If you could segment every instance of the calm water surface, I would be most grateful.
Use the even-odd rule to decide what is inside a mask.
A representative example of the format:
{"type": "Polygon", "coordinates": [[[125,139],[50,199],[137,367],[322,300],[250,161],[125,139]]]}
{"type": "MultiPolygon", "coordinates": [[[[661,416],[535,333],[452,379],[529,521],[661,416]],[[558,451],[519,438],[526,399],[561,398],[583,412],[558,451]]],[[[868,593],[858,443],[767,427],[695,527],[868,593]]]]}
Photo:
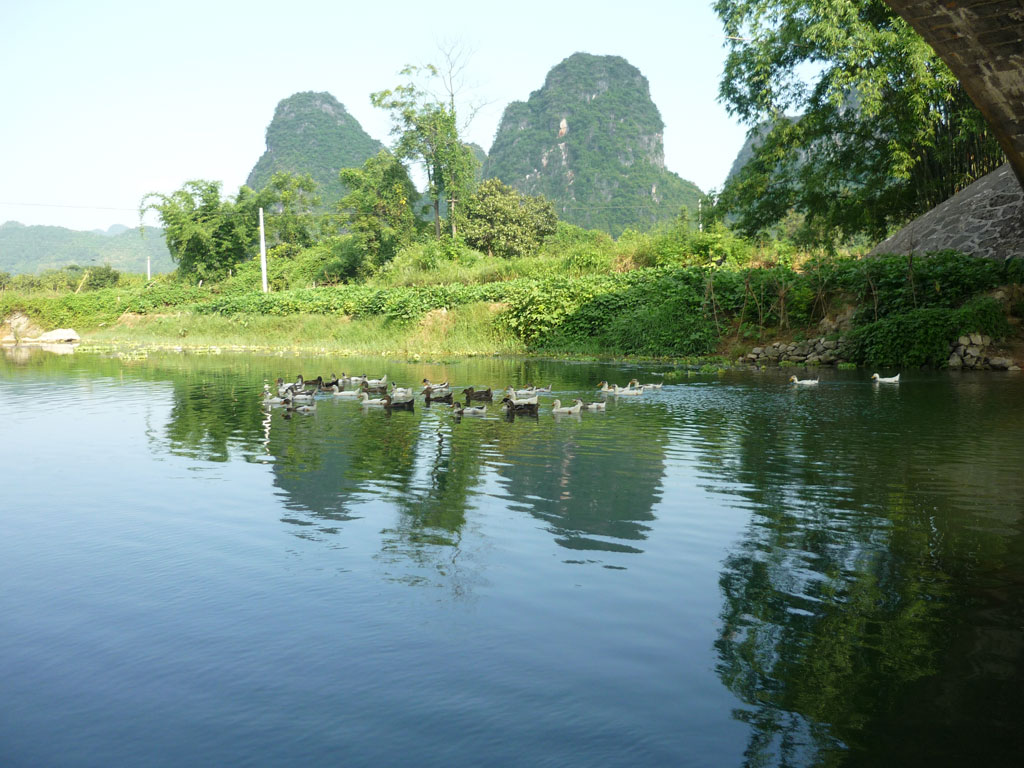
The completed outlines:
{"type": "Polygon", "coordinates": [[[136,361],[37,353],[0,360],[0,465],[4,482],[0,544],[0,766],[348,765],[699,766],[1017,764],[1024,741],[1024,380],[1011,374],[906,373],[900,387],[872,387],[865,372],[822,371],[818,388],[794,392],[784,371],[683,376],[640,398],[610,399],[604,414],[455,420],[443,405],[390,415],[345,401],[322,399],[315,414],[288,419],[259,405],[263,381],[348,370],[414,383],[425,377],[481,386],[552,382],[552,397],[591,399],[596,381],[657,380],[653,368],[488,359],[444,365],[246,356],[155,355],[136,361]]]}

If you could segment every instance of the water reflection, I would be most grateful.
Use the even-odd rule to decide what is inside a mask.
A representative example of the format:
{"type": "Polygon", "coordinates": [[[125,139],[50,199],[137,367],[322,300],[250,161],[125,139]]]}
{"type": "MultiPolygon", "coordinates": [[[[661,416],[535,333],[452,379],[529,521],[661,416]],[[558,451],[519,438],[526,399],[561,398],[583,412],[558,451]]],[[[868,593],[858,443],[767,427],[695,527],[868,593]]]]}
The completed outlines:
{"type": "Polygon", "coordinates": [[[811,414],[797,403],[778,400],[752,408],[742,402],[707,419],[725,423],[737,438],[731,461],[723,462],[720,443],[706,442],[700,462],[709,487],[751,511],[751,522],[724,562],[719,584],[724,598],[717,649],[719,677],[746,704],[733,715],[750,726],[746,765],[839,764],[857,754],[856,764],[974,763],[1003,764],[1020,750],[1019,726],[1007,712],[1019,712],[1019,692],[1024,681],[1024,575],[1019,568],[1024,547],[1024,491],[1016,458],[1008,459],[1004,437],[1023,426],[1011,392],[972,399],[961,387],[939,381],[929,399],[868,391],[828,393],[811,414]]]}

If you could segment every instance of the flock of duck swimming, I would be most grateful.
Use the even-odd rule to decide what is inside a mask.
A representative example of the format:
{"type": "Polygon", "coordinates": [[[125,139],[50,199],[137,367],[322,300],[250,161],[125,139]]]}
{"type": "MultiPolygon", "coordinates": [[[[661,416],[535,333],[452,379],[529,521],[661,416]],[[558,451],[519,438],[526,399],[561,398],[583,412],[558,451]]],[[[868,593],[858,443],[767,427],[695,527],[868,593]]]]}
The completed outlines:
{"type": "MultiPolygon", "coordinates": [[[[318,396],[356,400],[365,408],[376,407],[392,410],[413,410],[416,397],[422,397],[426,406],[436,403],[450,405],[454,416],[484,416],[487,412],[487,404],[494,401],[496,395],[492,387],[485,390],[467,387],[460,392],[461,400],[457,400],[449,383],[434,383],[424,378],[418,391],[413,387],[400,387],[393,381],[389,382],[386,374],[379,378],[338,376],[332,375],[327,381],[321,375],[309,381],[300,374],[294,382],[286,382],[279,377],[273,390],[269,384],[264,385],[263,404],[268,407],[283,407],[288,417],[293,413],[307,413],[315,410],[318,396]]],[[[520,390],[510,386],[499,392],[499,409],[507,415],[523,414],[536,415],[540,408],[540,395],[551,392],[551,385],[544,387],[529,386],[520,390]]],[[[601,381],[598,385],[598,392],[605,396],[639,397],[646,392],[662,389],[662,383],[641,384],[634,378],[624,387],[601,381]]],[[[563,405],[559,399],[553,399],[549,406],[551,414],[578,414],[583,411],[600,412],[606,410],[606,399],[585,403],[577,397],[571,405],[563,405]]],[[[794,374],[788,381],[797,388],[819,385],[819,379],[798,379],[794,374]]],[[[876,373],[871,377],[874,384],[898,384],[901,376],[881,377],[876,373]]]]}
{"type": "MultiPolygon", "coordinates": [[[[321,375],[309,381],[300,374],[294,382],[286,382],[279,376],[274,389],[268,384],[264,385],[263,404],[268,407],[283,407],[288,415],[295,412],[306,413],[316,410],[317,396],[356,400],[365,408],[378,407],[390,410],[413,410],[415,400],[421,396],[426,406],[437,403],[450,405],[455,416],[484,416],[487,412],[487,405],[500,396],[499,409],[507,415],[536,415],[540,408],[540,394],[551,393],[551,386],[516,389],[510,386],[496,394],[493,389],[463,388],[458,401],[448,381],[434,384],[424,377],[421,389],[399,386],[393,381],[389,382],[386,374],[380,378],[337,376],[333,375],[326,381],[321,375]]],[[[622,387],[601,381],[597,390],[603,395],[634,397],[663,388],[661,383],[641,384],[633,378],[626,387],[622,387]]],[[[563,405],[559,399],[552,399],[549,410],[554,414],[578,414],[583,411],[600,412],[606,410],[606,401],[602,400],[585,403],[577,397],[571,405],[563,405]]]]}

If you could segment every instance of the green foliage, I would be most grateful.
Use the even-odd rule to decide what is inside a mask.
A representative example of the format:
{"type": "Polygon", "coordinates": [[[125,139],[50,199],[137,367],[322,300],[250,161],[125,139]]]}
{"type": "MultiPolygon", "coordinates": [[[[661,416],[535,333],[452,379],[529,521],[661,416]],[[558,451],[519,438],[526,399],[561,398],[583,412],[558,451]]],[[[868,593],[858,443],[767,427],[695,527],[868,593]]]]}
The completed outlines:
{"type": "Polygon", "coordinates": [[[83,288],[90,290],[94,290],[116,286],[120,278],[120,273],[108,265],[104,265],[99,267],[93,267],[88,269],[84,278],[83,288]]]}
{"type": "Polygon", "coordinates": [[[392,120],[392,134],[397,137],[396,156],[422,164],[428,180],[428,194],[433,204],[435,233],[439,238],[442,198],[447,206],[452,235],[456,236],[456,223],[458,219],[458,204],[468,196],[476,181],[478,164],[474,151],[460,139],[455,105],[450,81],[445,82],[449,92],[449,101],[445,103],[432,96],[417,84],[417,80],[424,77],[434,81],[445,79],[435,65],[418,66],[408,65],[400,73],[407,78],[406,82],[394,88],[371,94],[371,102],[377,107],[390,111],[392,120]]]}
{"type": "Polygon", "coordinates": [[[529,255],[537,251],[546,236],[555,232],[557,219],[551,203],[542,197],[525,196],[495,178],[482,183],[474,194],[466,201],[464,213],[463,236],[469,245],[480,250],[503,258],[518,257],[529,255]]]}
{"type": "MultiPolygon", "coordinates": [[[[396,156],[385,149],[375,156],[367,160],[362,169],[346,169],[341,172],[341,178],[351,191],[338,204],[342,219],[353,234],[369,265],[378,267],[390,261],[401,248],[410,242],[415,230],[415,219],[412,208],[417,192],[404,167],[396,156]]],[[[348,270],[351,276],[357,274],[362,265],[354,265],[352,257],[346,257],[346,263],[357,268],[348,270]]]]}
{"type": "Polygon", "coordinates": [[[684,207],[695,217],[700,189],[664,168],[661,135],[665,126],[651,98],[646,78],[623,58],[576,53],[549,70],[543,87],[531,94],[527,102],[513,102],[505,110],[483,172],[486,178],[496,178],[529,195],[542,195],[552,202],[560,219],[591,229],[600,229],[617,236],[627,229],[649,230],[662,222],[673,220],[684,207]]]}
{"type": "Polygon", "coordinates": [[[749,235],[769,230],[796,210],[801,216],[798,235],[803,243],[833,244],[863,232],[878,241],[895,225],[933,207],[1003,162],[1002,152],[976,108],[937,54],[883,0],[716,0],[715,9],[723,21],[730,48],[719,91],[730,112],[753,126],[753,157],[728,180],[722,195],[723,205],[737,216],[739,229],[749,235]],[[807,82],[807,68],[817,71],[812,85],[807,82]]]}
{"type": "Polygon", "coordinates": [[[905,367],[927,365],[943,366],[949,358],[949,342],[964,333],[979,332],[995,337],[1003,336],[1008,330],[1006,318],[998,303],[992,299],[983,297],[969,302],[959,309],[933,308],[916,309],[900,314],[894,314],[856,329],[850,335],[857,359],[865,364],[905,367]]]}
{"type": "Polygon", "coordinates": [[[246,185],[255,190],[261,190],[269,184],[277,172],[310,176],[320,190],[322,206],[331,207],[347,193],[338,172],[346,168],[359,168],[384,147],[366,133],[357,120],[348,113],[343,105],[328,93],[300,92],[279,102],[272,121],[266,131],[267,150],[249,174],[246,185]]]}

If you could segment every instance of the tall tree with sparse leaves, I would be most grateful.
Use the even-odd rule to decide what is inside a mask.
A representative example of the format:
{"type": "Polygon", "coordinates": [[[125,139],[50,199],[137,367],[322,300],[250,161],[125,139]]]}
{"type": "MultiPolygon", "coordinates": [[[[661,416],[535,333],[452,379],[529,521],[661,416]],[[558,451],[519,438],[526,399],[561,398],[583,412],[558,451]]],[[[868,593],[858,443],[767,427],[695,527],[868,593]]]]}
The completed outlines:
{"type": "Polygon", "coordinates": [[[459,137],[456,113],[453,96],[447,103],[432,96],[417,85],[417,80],[422,77],[436,78],[441,75],[435,65],[405,67],[400,73],[409,80],[395,88],[370,94],[374,106],[390,111],[392,119],[392,134],[398,137],[394,153],[400,158],[422,164],[427,177],[428,191],[433,209],[435,236],[440,237],[442,199],[448,208],[448,219],[454,236],[457,231],[458,207],[464,197],[471,191],[476,175],[477,161],[472,151],[459,137]]]}

